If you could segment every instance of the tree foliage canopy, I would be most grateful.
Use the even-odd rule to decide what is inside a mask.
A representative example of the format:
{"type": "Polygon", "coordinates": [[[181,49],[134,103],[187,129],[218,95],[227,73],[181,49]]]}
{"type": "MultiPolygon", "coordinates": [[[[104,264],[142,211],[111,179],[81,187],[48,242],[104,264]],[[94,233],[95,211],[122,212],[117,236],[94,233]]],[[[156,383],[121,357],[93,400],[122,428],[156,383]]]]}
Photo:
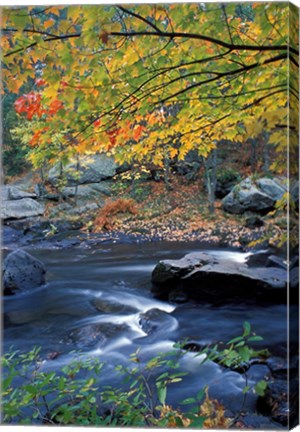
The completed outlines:
{"type": "MultiPolygon", "coordinates": [[[[149,160],[161,167],[165,158],[184,158],[188,151],[195,148],[205,157],[221,138],[241,142],[266,130],[271,133],[271,141],[279,151],[286,151],[288,130],[295,132],[297,121],[291,123],[290,110],[298,105],[298,30],[291,5],[287,3],[204,3],[132,5],[120,6],[97,5],[39,7],[35,6],[2,8],[3,77],[8,91],[18,93],[25,82],[32,80],[32,90],[15,101],[15,110],[32,124],[32,136],[28,143],[31,148],[33,162],[38,165],[45,156],[52,161],[66,158],[75,153],[111,152],[120,162],[149,160]]],[[[297,145],[297,133],[292,141],[297,145]]]]}

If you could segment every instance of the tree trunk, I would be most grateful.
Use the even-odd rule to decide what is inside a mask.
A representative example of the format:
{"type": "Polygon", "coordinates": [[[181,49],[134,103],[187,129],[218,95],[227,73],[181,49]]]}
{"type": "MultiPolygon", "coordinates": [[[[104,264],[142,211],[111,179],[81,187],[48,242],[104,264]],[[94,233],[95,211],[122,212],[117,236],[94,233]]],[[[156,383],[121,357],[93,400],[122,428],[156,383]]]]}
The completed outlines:
{"type": "Polygon", "coordinates": [[[164,156],[164,182],[168,191],[172,190],[172,187],[170,181],[170,172],[171,174],[170,165],[170,159],[168,154],[167,151],[165,151],[164,156]]]}
{"type": "Polygon", "coordinates": [[[257,165],[257,144],[256,140],[252,139],[250,140],[251,148],[251,157],[250,155],[251,171],[253,175],[256,171],[257,165]]]}
{"type": "Polygon", "coordinates": [[[215,195],[216,185],[217,177],[216,179],[217,169],[217,148],[213,149],[210,155],[207,160],[203,159],[204,161],[205,172],[206,180],[206,186],[208,197],[208,206],[209,212],[210,214],[214,214],[215,210],[215,195]]]}
{"type": "MultiPolygon", "coordinates": [[[[74,196],[75,207],[77,205],[78,191],[78,179],[77,177],[76,182],[74,196]]],[[[79,160],[79,156],[77,153],[76,158],[76,171],[78,175],[79,173],[80,164],[79,160]]]]}

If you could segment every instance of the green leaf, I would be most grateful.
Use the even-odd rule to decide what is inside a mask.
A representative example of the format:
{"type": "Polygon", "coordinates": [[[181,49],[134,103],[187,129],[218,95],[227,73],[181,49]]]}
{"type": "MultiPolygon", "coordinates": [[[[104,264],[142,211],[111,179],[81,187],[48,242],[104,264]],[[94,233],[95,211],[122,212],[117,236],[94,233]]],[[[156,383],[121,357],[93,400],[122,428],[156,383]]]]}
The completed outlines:
{"type": "Polygon", "coordinates": [[[236,337],[230,340],[227,344],[228,345],[233,344],[235,343],[243,340],[243,337],[241,336],[237,336],[239,337],[236,337]]]}
{"type": "Polygon", "coordinates": [[[205,390],[203,389],[199,391],[196,396],[197,401],[201,401],[205,394],[205,390]]]}
{"type": "Polygon", "coordinates": [[[187,398],[180,402],[181,405],[185,405],[192,404],[197,402],[197,399],[190,397],[191,398],[187,398]]]}
{"type": "Polygon", "coordinates": [[[250,347],[245,346],[238,348],[238,352],[241,357],[243,361],[248,362],[250,360],[251,356],[251,352],[249,348],[250,347]]]}
{"type": "Polygon", "coordinates": [[[248,385],[244,387],[243,390],[243,394],[247,393],[250,389],[250,386],[248,385]]]}
{"type": "Polygon", "coordinates": [[[203,428],[203,424],[205,420],[205,417],[198,417],[194,418],[189,426],[189,428],[203,428]]]}
{"type": "Polygon", "coordinates": [[[164,385],[157,385],[157,390],[159,402],[163,405],[165,404],[167,393],[167,387],[164,385]]]}
{"type": "Polygon", "coordinates": [[[249,322],[247,321],[245,321],[243,325],[244,331],[243,336],[246,337],[244,336],[249,336],[249,335],[251,331],[251,326],[249,322]]]}
{"type": "Polygon", "coordinates": [[[256,336],[252,336],[248,338],[249,343],[251,340],[251,342],[254,341],[252,342],[257,341],[262,341],[263,339],[263,337],[255,335],[256,336]]]}
{"type": "Polygon", "coordinates": [[[265,389],[266,391],[267,385],[268,385],[266,381],[262,380],[257,383],[256,384],[254,387],[255,391],[259,396],[263,396],[265,393],[265,389]]]}

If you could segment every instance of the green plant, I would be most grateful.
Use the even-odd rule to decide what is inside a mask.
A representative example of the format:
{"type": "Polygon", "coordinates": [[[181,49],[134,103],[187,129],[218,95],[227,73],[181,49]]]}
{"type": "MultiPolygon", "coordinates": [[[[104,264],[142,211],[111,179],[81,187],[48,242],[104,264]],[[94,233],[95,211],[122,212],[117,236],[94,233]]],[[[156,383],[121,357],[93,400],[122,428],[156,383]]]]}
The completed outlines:
{"type": "Polygon", "coordinates": [[[27,353],[21,354],[16,351],[10,352],[2,357],[2,367],[6,376],[2,382],[2,400],[3,422],[8,423],[30,424],[35,422],[53,424],[95,424],[97,413],[95,404],[98,390],[95,385],[96,379],[103,365],[96,359],[75,360],[71,365],[63,367],[60,372],[47,372],[42,369],[43,362],[40,356],[40,348],[35,347],[27,353]],[[88,374],[88,378],[81,378],[83,373],[88,374]]]}
{"type": "Polygon", "coordinates": [[[245,321],[243,325],[243,334],[234,338],[229,341],[224,349],[220,349],[220,347],[217,343],[214,347],[207,347],[196,355],[207,354],[203,361],[211,360],[241,373],[244,377],[245,387],[244,385],[243,392],[244,396],[242,401],[240,413],[237,414],[236,418],[238,418],[245,405],[247,394],[251,391],[259,396],[263,396],[267,387],[267,383],[265,380],[261,380],[252,385],[249,384],[248,374],[247,373],[253,361],[258,363],[262,363],[264,359],[270,355],[269,351],[267,349],[257,350],[253,349],[250,345],[254,342],[258,342],[263,340],[263,338],[251,331],[251,326],[249,322],[245,321]]]}
{"type": "MultiPolygon", "coordinates": [[[[195,397],[186,398],[175,409],[167,404],[168,389],[171,384],[180,382],[187,373],[179,371],[180,359],[187,353],[178,342],[171,351],[159,354],[145,362],[140,349],[131,355],[131,362],[128,366],[116,365],[116,372],[124,379],[119,387],[108,386],[101,388],[101,374],[104,364],[95,358],[78,358],[70,364],[64,366],[58,371],[48,371],[40,354],[40,348],[34,348],[26,354],[11,350],[2,357],[3,380],[2,385],[2,421],[7,424],[42,424],[147,427],[228,427],[231,421],[225,414],[225,408],[217,401],[209,398],[207,387],[198,391],[195,397]],[[179,407],[193,405],[190,409],[183,413],[179,407]]],[[[245,379],[243,406],[248,392],[252,390],[259,395],[263,395],[267,384],[263,379],[251,387],[248,383],[246,364],[254,357],[266,355],[265,350],[256,351],[249,347],[248,343],[262,340],[262,338],[252,333],[249,323],[244,323],[243,335],[231,340],[222,351],[217,346],[203,350],[207,355],[205,360],[217,361],[224,366],[234,368],[244,368],[243,372],[245,379]]]]}
{"type": "Polygon", "coordinates": [[[241,177],[240,173],[232,168],[227,168],[217,173],[217,181],[221,183],[225,183],[227,182],[234,181],[238,182],[241,181],[241,177]]]}

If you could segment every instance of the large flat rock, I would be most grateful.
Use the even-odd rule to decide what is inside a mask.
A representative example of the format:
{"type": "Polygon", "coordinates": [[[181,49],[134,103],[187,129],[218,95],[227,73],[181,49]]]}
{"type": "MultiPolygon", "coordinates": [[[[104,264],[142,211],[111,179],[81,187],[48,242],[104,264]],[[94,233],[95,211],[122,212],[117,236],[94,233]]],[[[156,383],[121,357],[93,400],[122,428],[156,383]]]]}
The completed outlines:
{"type": "MultiPolygon", "coordinates": [[[[242,301],[244,300],[270,302],[286,302],[287,296],[287,288],[288,270],[277,266],[269,267],[248,267],[246,262],[237,262],[226,257],[226,254],[217,258],[210,254],[206,253],[191,253],[179,260],[166,260],[159,262],[153,271],[152,276],[153,287],[152,290],[155,295],[161,298],[169,298],[175,290],[181,290],[188,298],[201,301],[225,302],[229,300],[242,301]]],[[[297,286],[296,281],[293,281],[293,287],[297,286]]]]}
{"type": "Polygon", "coordinates": [[[36,194],[22,190],[19,188],[15,186],[9,185],[4,185],[0,187],[0,192],[2,200],[17,200],[25,198],[36,198],[36,194]]]}
{"type": "Polygon", "coordinates": [[[44,206],[31,198],[21,198],[23,199],[6,200],[2,200],[1,205],[0,214],[0,218],[5,220],[6,219],[20,219],[29,217],[33,217],[43,215],[45,210],[44,206]]]}

